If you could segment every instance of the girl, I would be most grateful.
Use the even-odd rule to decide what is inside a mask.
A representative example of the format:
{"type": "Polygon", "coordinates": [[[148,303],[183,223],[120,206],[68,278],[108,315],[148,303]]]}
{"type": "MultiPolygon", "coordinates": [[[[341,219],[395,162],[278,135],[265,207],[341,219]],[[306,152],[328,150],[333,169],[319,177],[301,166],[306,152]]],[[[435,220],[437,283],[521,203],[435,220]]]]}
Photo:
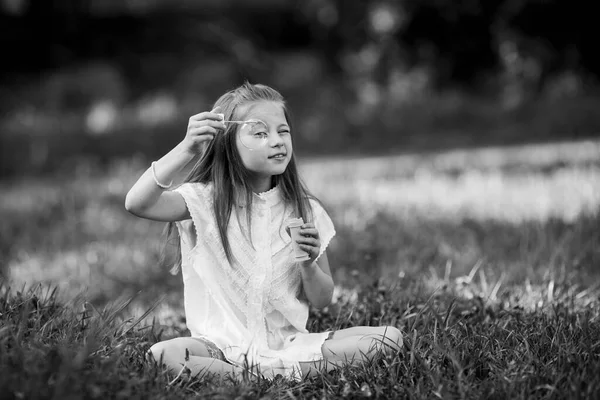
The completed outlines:
{"type": "Polygon", "coordinates": [[[331,219],[320,204],[303,186],[298,175],[293,152],[291,121],[283,98],[276,90],[264,85],[246,83],[218,99],[211,112],[203,112],[190,117],[185,139],[149,168],[127,193],[125,208],[141,218],[174,223],[180,238],[180,262],[183,274],[186,321],[192,336],[159,342],[151,347],[150,352],[156,361],[160,360],[172,371],[180,371],[184,362],[194,376],[202,372],[239,375],[248,365],[269,378],[279,374],[296,380],[323,368],[330,369],[348,362],[361,362],[378,351],[399,351],[403,335],[394,327],[358,327],[320,333],[307,333],[306,326],[310,302],[316,308],[326,307],[332,299],[333,285],[326,249],[335,232],[331,219]],[[306,260],[296,261],[285,221],[291,218],[301,218],[306,222],[301,227],[296,244],[309,255],[306,260]],[[171,191],[173,179],[196,155],[202,155],[182,185],[171,191]]]}

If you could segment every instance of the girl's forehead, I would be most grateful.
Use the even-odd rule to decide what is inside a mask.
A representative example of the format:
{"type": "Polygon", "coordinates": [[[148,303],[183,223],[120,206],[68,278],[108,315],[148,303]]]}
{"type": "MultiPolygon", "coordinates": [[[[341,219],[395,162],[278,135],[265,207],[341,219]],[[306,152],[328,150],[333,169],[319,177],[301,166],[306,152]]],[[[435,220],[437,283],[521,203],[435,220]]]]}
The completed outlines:
{"type": "Polygon", "coordinates": [[[258,119],[270,124],[288,124],[285,116],[283,104],[279,102],[271,101],[260,101],[258,102],[253,102],[244,104],[238,108],[239,119],[247,120],[250,119],[258,119]]]}

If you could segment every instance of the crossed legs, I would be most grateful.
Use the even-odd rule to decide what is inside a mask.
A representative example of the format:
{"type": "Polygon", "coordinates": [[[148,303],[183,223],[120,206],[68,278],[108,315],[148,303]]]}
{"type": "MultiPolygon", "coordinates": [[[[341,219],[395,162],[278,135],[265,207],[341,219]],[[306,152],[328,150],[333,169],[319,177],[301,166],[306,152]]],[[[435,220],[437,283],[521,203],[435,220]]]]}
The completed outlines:
{"type": "Polygon", "coordinates": [[[310,376],[324,369],[328,371],[346,364],[359,364],[366,361],[379,352],[391,354],[398,352],[401,348],[403,343],[402,334],[397,328],[389,326],[373,327],[363,326],[359,326],[336,331],[331,339],[325,341],[322,346],[323,361],[319,362],[301,362],[300,366],[302,370],[303,376],[310,376]]]}
{"type": "MultiPolygon", "coordinates": [[[[358,364],[364,362],[378,352],[393,353],[399,351],[403,342],[401,333],[397,328],[389,326],[374,327],[360,326],[336,331],[331,339],[325,341],[322,346],[323,361],[317,362],[301,362],[300,365],[303,376],[310,376],[324,369],[328,371],[346,364],[358,364]]],[[[203,340],[189,337],[182,337],[156,343],[150,348],[149,352],[157,363],[161,360],[171,372],[177,374],[182,368],[184,364],[190,369],[192,376],[213,373],[223,376],[227,375],[238,376],[242,375],[243,369],[213,357],[203,340]],[[185,362],[185,354],[187,348],[189,355],[189,361],[185,362]]]]}
{"type": "Polygon", "coordinates": [[[229,374],[235,376],[243,372],[242,368],[233,365],[216,358],[212,357],[205,343],[200,339],[189,337],[181,337],[156,343],[150,348],[149,352],[157,363],[162,359],[162,363],[166,366],[169,371],[176,374],[183,368],[184,363],[190,370],[192,376],[200,376],[207,373],[212,373],[224,376],[229,374]],[[189,355],[189,361],[185,361],[186,348],[189,355]]]}

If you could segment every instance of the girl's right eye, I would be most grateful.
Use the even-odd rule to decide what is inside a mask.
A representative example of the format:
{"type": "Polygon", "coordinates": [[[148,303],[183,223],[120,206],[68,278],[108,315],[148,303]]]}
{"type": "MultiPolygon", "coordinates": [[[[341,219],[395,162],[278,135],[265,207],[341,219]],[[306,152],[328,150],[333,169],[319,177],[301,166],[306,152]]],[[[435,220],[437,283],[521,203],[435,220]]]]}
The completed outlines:
{"type": "Polygon", "coordinates": [[[267,133],[262,131],[257,131],[259,132],[254,132],[254,136],[256,137],[263,138],[267,136],[267,133]]]}

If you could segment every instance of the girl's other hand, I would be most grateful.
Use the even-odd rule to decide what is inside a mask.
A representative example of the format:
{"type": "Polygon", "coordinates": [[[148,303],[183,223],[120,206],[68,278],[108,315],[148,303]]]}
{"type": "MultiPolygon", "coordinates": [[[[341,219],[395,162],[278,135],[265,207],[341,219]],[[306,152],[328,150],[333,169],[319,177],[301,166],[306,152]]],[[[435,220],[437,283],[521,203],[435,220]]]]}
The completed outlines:
{"type": "Polygon", "coordinates": [[[309,254],[309,259],[303,262],[306,265],[311,265],[316,259],[320,253],[320,249],[321,245],[318,231],[313,223],[308,222],[302,225],[299,231],[297,242],[300,248],[305,251],[309,254]]]}
{"type": "Polygon", "coordinates": [[[222,115],[217,113],[221,110],[218,107],[209,112],[204,112],[191,116],[189,119],[186,135],[183,141],[184,147],[194,154],[200,153],[203,143],[211,141],[220,130],[224,130],[226,126],[223,120],[222,115]]]}

